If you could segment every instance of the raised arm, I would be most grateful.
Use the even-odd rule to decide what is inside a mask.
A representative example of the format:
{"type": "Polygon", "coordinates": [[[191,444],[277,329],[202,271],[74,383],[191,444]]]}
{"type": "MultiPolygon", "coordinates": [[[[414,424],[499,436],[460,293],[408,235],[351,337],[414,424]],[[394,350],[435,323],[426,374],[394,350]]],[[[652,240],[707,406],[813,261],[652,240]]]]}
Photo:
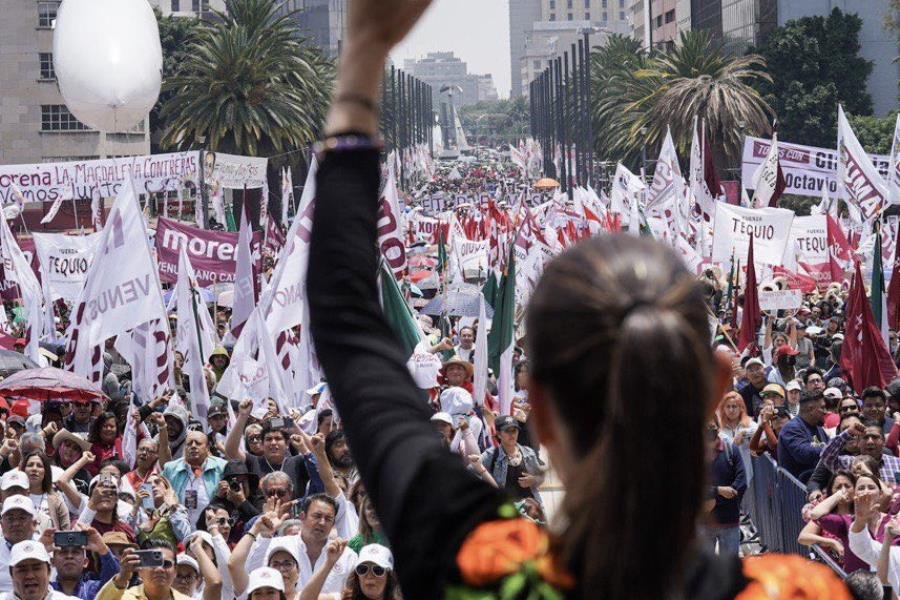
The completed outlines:
{"type": "Polygon", "coordinates": [[[339,538],[335,538],[328,543],[325,549],[326,555],[326,559],[320,567],[316,569],[308,581],[304,585],[303,589],[298,600],[318,600],[319,596],[327,578],[346,547],[347,541],[339,538]]]}
{"type": "Polygon", "coordinates": [[[253,405],[252,400],[245,400],[240,403],[238,415],[236,417],[235,426],[230,429],[226,437],[225,446],[225,452],[228,459],[245,461],[245,453],[240,450],[240,442],[248,420],[253,405]]]}
{"type": "Polygon", "coordinates": [[[203,548],[203,542],[201,536],[195,535],[191,540],[190,545],[190,549],[200,568],[200,574],[205,583],[203,596],[203,600],[220,600],[222,589],[222,579],[216,566],[203,548]]]}

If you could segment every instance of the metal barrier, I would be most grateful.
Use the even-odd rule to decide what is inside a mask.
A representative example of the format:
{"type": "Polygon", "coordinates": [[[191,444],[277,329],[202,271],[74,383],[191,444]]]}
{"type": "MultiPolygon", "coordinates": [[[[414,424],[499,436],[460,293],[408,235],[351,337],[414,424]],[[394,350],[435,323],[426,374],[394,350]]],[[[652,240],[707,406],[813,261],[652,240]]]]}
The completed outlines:
{"type": "Polygon", "coordinates": [[[745,495],[752,496],[752,511],[750,516],[760,536],[762,542],[767,550],[781,552],[783,547],[782,534],[777,505],[777,464],[765,453],[764,455],[752,458],[753,463],[754,477],[745,495]]]}
{"type": "Polygon", "coordinates": [[[802,546],[796,541],[804,525],[801,514],[802,508],[807,502],[807,494],[805,486],[786,470],[779,468],[777,487],[781,513],[783,552],[808,556],[809,552],[808,547],[802,546]]]}

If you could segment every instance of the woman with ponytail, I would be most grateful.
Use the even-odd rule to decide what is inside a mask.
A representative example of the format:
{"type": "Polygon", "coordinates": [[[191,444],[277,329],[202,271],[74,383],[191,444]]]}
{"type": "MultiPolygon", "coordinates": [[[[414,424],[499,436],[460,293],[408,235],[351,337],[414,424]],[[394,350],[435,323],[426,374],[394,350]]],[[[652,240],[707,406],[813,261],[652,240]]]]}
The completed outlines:
{"type": "Polygon", "coordinates": [[[552,533],[520,515],[507,495],[472,476],[432,430],[428,404],[406,368],[407,355],[381,311],[377,281],[380,169],[377,108],[385,59],[429,6],[430,0],[350,0],[338,79],[321,146],[306,290],[314,342],[363,480],[392,549],[404,597],[420,600],[443,598],[552,598],[609,600],[775,598],[779,589],[807,590],[806,599],[844,600],[850,596],[827,567],[781,556],[745,561],[709,556],[696,534],[708,478],[703,429],[731,383],[731,363],[711,351],[708,314],[701,285],[672,250],[647,238],[608,235],[583,241],[547,264],[527,311],[530,423],[568,492],[552,533]]]}

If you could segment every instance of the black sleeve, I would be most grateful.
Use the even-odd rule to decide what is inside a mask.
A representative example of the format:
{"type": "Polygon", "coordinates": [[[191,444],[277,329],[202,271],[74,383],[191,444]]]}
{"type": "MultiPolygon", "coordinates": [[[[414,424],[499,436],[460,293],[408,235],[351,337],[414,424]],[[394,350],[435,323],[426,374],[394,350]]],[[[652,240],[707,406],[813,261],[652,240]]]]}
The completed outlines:
{"type": "Polygon", "coordinates": [[[389,538],[405,598],[429,599],[443,597],[443,585],[454,567],[456,553],[465,535],[476,525],[494,514],[504,499],[500,492],[469,474],[461,460],[447,451],[428,421],[431,414],[424,396],[411,379],[399,342],[382,315],[377,294],[376,220],[379,188],[379,155],[375,150],[329,154],[320,166],[308,269],[307,290],[315,348],[329,384],[363,480],[389,538]]]}
{"type": "Polygon", "coordinates": [[[806,489],[808,494],[814,491],[823,491],[827,488],[828,482],[832,474],[824,464],[819,461],[806,484],[806,489]]]}

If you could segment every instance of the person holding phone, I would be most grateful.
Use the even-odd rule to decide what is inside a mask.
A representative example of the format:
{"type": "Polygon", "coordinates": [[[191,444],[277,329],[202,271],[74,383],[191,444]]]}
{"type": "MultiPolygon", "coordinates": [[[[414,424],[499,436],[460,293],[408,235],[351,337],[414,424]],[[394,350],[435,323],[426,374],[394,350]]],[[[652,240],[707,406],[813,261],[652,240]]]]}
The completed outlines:
{"type": "Polygon", "coordinates": [[[175,547],[165,540],[148,540],[141,546],[141,550],[126,549],[123,553],[120,572],[102,587],[96,597],[97,600],[146,600],[150,598],[159,599],[166,598],[172,600],[193,600],[188,596],[184,595],[173,587],[176,571],[176,556],[175,547]],[[129,586],[135,571],[140,576],[141,584],[129,586]]]}
{"type": "Polygon", "coordinates": [[[139,544],[151,539],[165,539],[175,545],[186,539],[192,533],[193,528],[188,516],[188,511],[179,501],[170,482],[164,477],[158,474],[150,477],[148,481],[137,493],[140,500],[139,506],[145,513],[146,519],[139,525],[137,536],[139,544]]]}
{"type": "Polygon", "coordinates": [[[119,572],[120,566],[118,561],[96,529],[82,526],[79,530],[57,532],[53,537],[53,554],[51,563],[56,572],[56,577],[50,582],[53,589],[84,600],[93,600],[101,587],[119,572]],[[88,563],[88,551],[98,557],[100,569],[99,574],[87,571],[88,563]]]}

